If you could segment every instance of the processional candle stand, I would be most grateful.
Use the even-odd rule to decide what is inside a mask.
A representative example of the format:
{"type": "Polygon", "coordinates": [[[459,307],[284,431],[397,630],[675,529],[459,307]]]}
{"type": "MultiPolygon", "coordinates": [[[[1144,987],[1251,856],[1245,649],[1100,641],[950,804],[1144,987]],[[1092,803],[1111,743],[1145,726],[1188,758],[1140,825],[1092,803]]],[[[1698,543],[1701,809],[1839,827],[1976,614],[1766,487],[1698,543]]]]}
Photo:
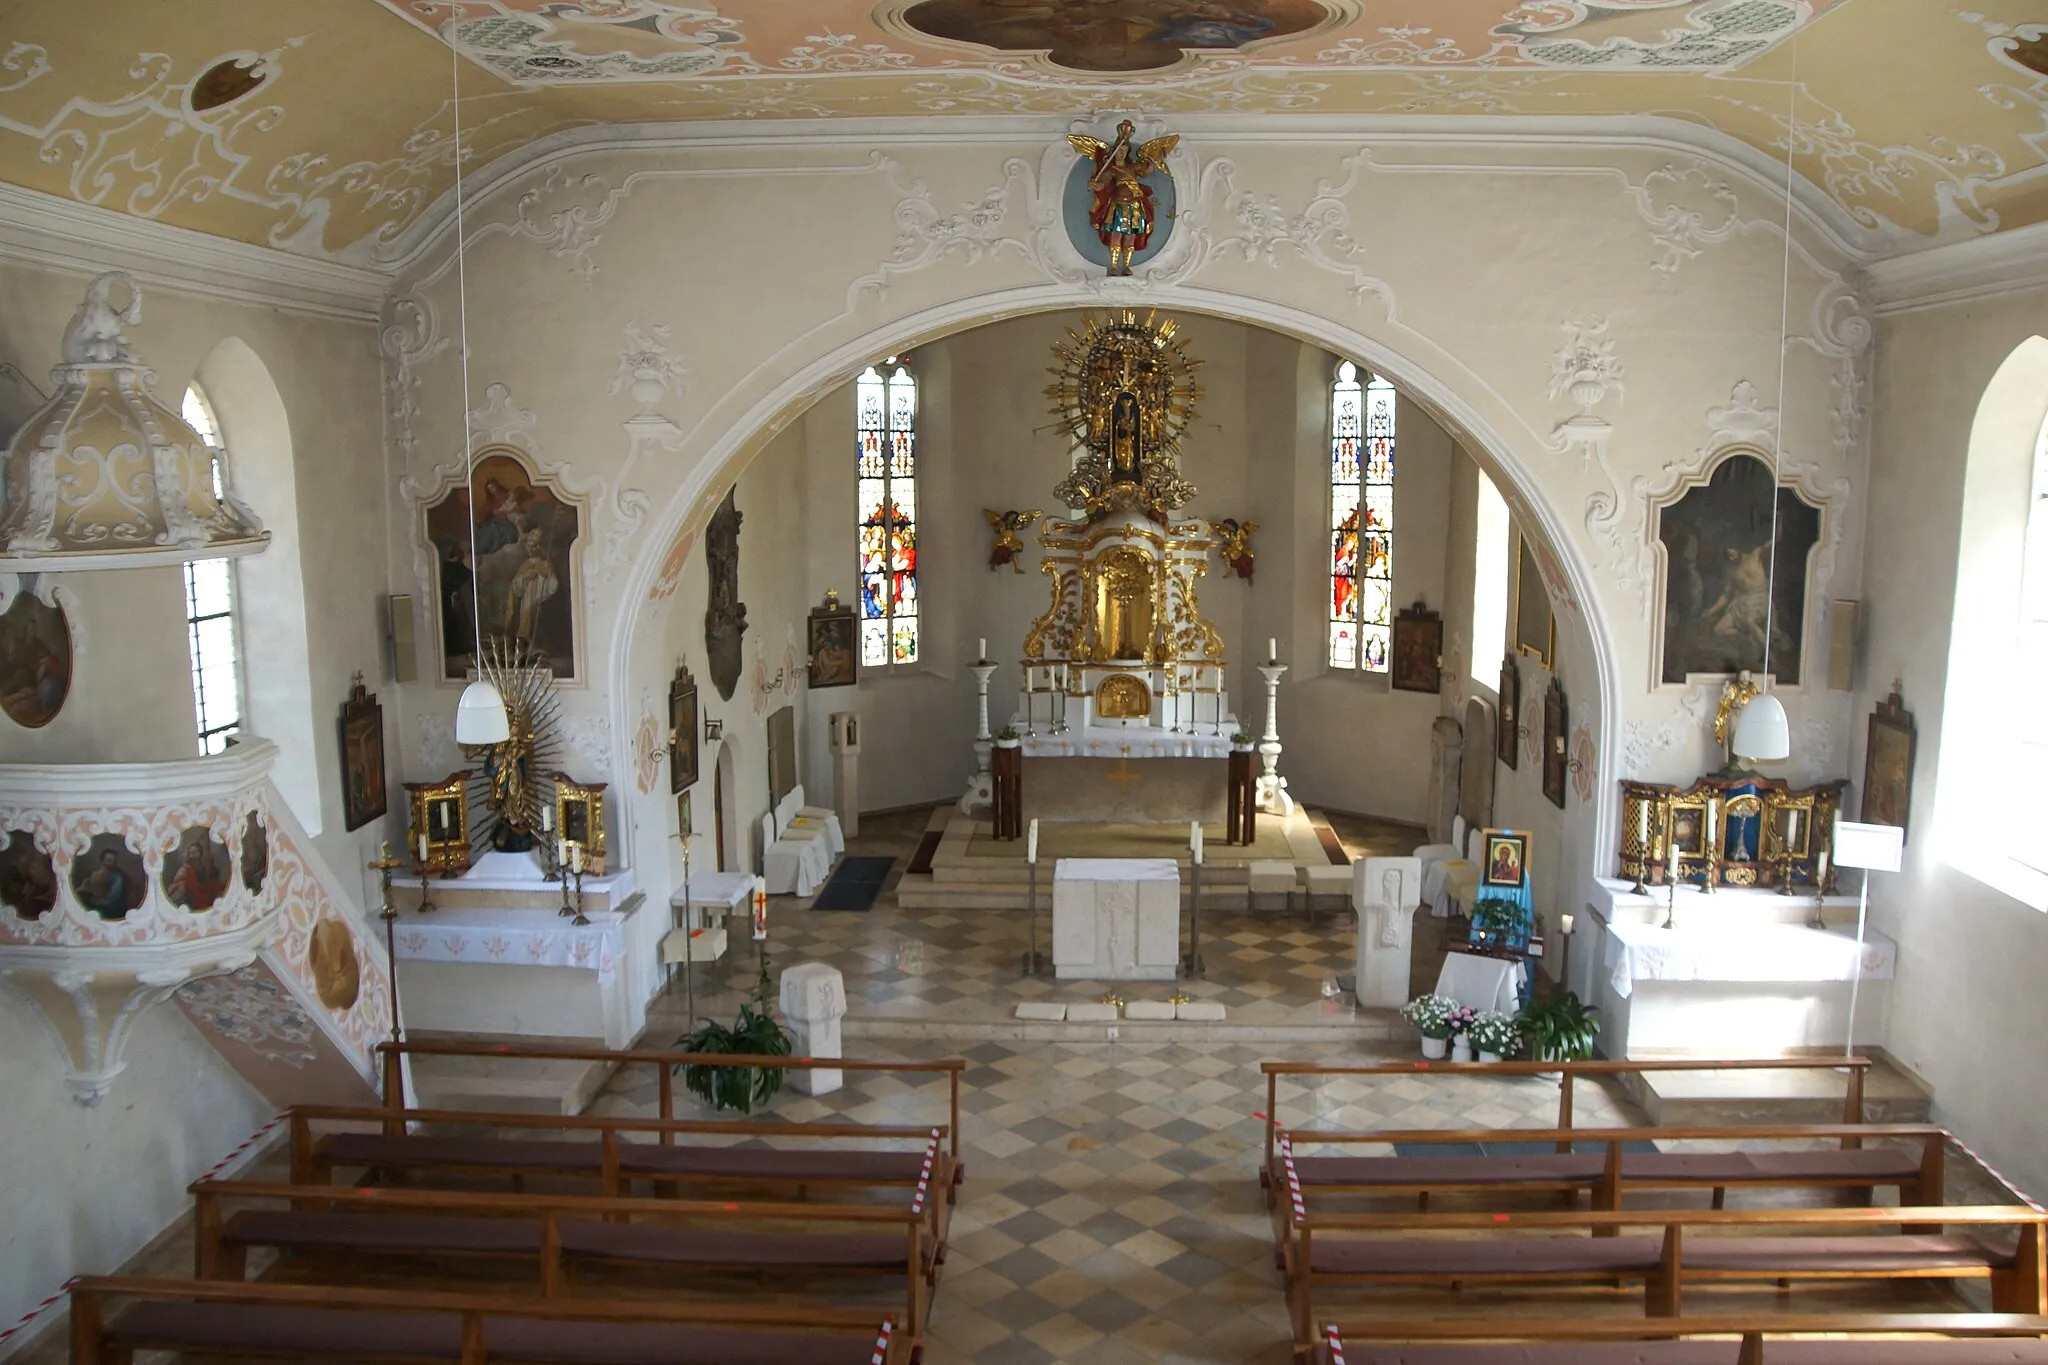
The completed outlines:
{"type": "Polygon", "coordinates": [[[1203,831],[1199,820],[1191,822],[1189,847],[1191,873],[1189,950],[1182,968],[1182,976],[1206,976],[1206,967],[1200,949],[1200,900],[1203,859],[1203,831]]]}
{"type": "Polygon", "coordinates": [[[382,844],[379,858],[367,865],[380,873],[381,902],[378,913],[385,929],[391,1024],[391,1043],[402,1042],[399,1018],[395,938],[396,911],[391,898],[391,879],[394,870],[405,865],[405,860],[393,857],[388,842],[382,844]]]}
{"type": "Polygon", "coordinates": [[[1029,946],[1022,956],[1021,975],[1031,977],[1039,975],[1045,968],[1045,959],[1037,949],[1037,909],[1036,888],[1038,864],[1038,844],[1039,822],[1035,817],[1028,823],[1026,843],[1027,883],[1027,915],[1029,927],[1029,946]]]}

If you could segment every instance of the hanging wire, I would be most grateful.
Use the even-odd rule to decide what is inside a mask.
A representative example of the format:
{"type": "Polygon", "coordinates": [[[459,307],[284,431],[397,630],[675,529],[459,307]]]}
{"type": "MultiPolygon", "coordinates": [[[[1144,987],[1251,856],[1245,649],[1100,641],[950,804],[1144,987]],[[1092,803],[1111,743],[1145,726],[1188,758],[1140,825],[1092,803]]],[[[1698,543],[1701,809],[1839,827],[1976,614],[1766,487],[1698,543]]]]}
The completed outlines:
{"type": "Polygon", "coordinates": [[[481,567],[477,561],[476,519],[471,414],[468,406],[470,353],[467,334],[466,273],[466,243],[462,189],[462,127],[460,115],[460,58],[453,18],[449,35],[454,135],[454,186],[457,238],[458,310],[460,342],[461,402],[464,445],[465,498],[467,509],[473,628],[472,655],[474,668],[481,679],[483,639],[480,604],[481,567]]]}
{"type": "Polygon", "coordinates": [[[1781,283],[1780,353],[1778,367],[1778,412],[1774,430],[1770,494],[1770,540],[1767,561],[1766,610],[1762,678],[1763,686],[1771,684],[1770,664],[1777,582],[1775,561],[1778,544],[1779,483],[1785,423],[1788,408],[1786,387],[1789,343],[1789,291],[1793,222],[1793,160],[1796,143],[1799,33],[1795,30],[1791,46],[1791,71],[1788,86],[1784,191],[1785,208],[1783,261],[1781,283]]]}

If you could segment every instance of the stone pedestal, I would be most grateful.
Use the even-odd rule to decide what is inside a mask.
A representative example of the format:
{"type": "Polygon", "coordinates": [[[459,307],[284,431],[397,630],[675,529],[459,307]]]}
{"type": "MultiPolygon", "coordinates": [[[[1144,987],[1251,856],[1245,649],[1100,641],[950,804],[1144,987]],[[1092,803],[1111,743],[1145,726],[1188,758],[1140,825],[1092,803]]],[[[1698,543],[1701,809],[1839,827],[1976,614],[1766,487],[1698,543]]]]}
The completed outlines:
{"type": "Polygon", "coordinates": [[[860,749],[858,714],[849,712],[831,714],[829,732],[834,777],[833,804],[844,836],[853,837],[859,834],[858,772],[860,749]]]}
{"type": "Polygon", "coordinates": [[[1180,879],[1176,861],[1169,859],[1059,859],[1054,878],[1052,952],[1057,977],[1064,979],[1135,980],[1172,980],[1176,977],[1179,955],[1180,879]]]}
{"type": "Polygon", "coordinates": [[[1397,1009],[1409,999],[1412,941],[1412,918],[1421,896],[1421,863],[1419,857],[1366,857],[1353,866],[1352,905],[1358,916],[1356,939],[1356,992],[1360,1006],[1397,1009]]]}
{"type": "MultiPolygon", "coordinates": [[[[779,1005],[793,1036],[793,1054],[800,1057],[835,1058],[842,1056],[841,1022],[847,1010],[842,974],[825,963],[803,962],[782,971],[779,986],[779,1005]]],[[[815,1096],[839,1090],[844,1082],[842,1070],[826,1068],[792,1069],[792,1082],[800,1091],[815,1096]]]]}

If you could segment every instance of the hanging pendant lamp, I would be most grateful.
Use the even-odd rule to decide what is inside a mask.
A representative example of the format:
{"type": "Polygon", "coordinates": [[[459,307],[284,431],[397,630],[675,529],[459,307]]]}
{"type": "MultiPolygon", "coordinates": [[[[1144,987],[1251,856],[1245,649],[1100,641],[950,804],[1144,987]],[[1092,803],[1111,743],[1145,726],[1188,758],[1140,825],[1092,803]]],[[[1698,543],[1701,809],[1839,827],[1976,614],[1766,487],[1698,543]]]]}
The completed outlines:
{"type": "Polygon", "coordinates": [[[1781,282],[1781,317],[1779,371],[1779,411],[1771,462],[1770,505],[1771,546],[1766,581],[1766,607],[1760,691],[1737,715],[1729,747],[1735,757],[1756,762],[1784,761],[1790,757],[1789,719],[1782,703],[1769,689],[1774,681],[1769,671],[1776,592],[1776,563],[1780,469],[1782,462],[1783,430],[1786,414],[1786,379],[1789,324],[1789,292],[1793,221],[1792,204],[1798,82],[1797,34],[1793,37],[1786,131],[1784,253],[1781,282]]]}
{"type": "MultiPolygon", "coordinates": [[[[450,48],[454,144],[454,189],[457,238],[458,295],[464,448],[464,487],[474,499],[473,441],[469,405],[469,353],[466,298],[466,243],[462,189],[462,127],[460,119],[460,58],[451,34],[450,48]]],[[[460,700],[455,721],[455,741],[462,746],[485,746],[506,743],[510,737],[510,722],[504,698],[495,684],[481,676],[467,686],[460,700]]],[[[480,661],[484,644],[479,596],[472,585],[473,651],[480,661]]],[[[468,509],[470,564],[476,565],[476,511],[473,501],[468,509]]]]}

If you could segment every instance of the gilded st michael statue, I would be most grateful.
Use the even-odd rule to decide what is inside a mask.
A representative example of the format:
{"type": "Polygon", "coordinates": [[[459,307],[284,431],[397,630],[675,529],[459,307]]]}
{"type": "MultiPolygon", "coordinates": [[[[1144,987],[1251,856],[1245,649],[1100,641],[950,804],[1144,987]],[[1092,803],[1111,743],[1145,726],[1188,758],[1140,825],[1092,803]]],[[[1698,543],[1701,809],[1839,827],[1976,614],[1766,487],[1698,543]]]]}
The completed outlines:
{"type": "Polygon", "coordinates": [[[1155,172],[1166,172],[1165,161],[1178,144],[1179,135],[1165,135],[1133,148],[1134,123],[1126,119],[1118,124],[1116,139],[1109,144],[1086,134],[1068,134],[1068,141],[1079,155],[1091,158],[1095,168],[1087,184],[1095,196],[1089,219],[1109,253],[1109,275],[1130,276],[1132,254],[1147,247],[1156,222],[1153,191],[1143,181],[1155,172]]]}

